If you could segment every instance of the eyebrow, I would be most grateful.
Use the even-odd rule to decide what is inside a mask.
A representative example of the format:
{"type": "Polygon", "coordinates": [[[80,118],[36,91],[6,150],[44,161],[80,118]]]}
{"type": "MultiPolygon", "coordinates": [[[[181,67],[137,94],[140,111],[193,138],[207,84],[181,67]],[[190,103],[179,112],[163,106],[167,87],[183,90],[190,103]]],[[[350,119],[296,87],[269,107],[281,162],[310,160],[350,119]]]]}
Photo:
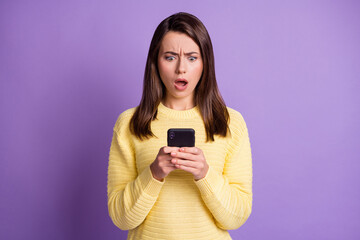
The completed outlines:
{"type": "MultiPolygon", "coordinates": [[[[166,51],[165,53],[164,51],[164,54],[168,54],[177,55],[178,57],[179,54],[175,52],[170,51],[166,51]]],[[[190,53],[185,53],[185,55],[198,54],[197,52],[188,52],[190,53]]]]}

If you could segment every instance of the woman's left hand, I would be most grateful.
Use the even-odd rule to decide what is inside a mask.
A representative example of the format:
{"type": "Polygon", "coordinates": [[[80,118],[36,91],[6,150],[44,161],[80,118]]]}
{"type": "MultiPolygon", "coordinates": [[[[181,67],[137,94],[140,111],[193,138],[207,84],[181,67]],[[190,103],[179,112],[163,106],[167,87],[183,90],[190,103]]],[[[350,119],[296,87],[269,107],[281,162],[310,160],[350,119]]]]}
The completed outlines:
{"type": "Polygon", "coordinates": [[[194,147],[181,147],[178,152],[172,152],[171,155],[174,158],[170,161],[175,165],[175,167],[191,173],[196,181],[201,179],[205,177],[208,171],[209,167],[207,163],[203,153],[201,149],[194,147]]]}

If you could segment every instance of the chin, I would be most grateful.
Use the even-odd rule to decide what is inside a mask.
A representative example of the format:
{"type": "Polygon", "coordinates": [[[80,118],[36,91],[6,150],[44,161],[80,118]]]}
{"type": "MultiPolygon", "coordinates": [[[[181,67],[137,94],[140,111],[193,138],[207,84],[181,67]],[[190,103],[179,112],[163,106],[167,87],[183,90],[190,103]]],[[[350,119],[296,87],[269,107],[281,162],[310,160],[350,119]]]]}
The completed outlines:
{"type": "Polygon", "coordinates": [[[184,99],[190,96],[190,94],[172,94],[172,96],[176,99],[184,99]]]}

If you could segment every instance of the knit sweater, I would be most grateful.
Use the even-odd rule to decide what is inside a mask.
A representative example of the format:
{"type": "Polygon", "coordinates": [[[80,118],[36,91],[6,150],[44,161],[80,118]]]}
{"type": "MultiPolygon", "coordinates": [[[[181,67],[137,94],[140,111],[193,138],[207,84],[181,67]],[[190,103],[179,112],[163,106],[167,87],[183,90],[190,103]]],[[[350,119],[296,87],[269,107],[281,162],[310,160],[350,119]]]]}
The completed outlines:
{"type": "Polygon", "coordinates": [[[130,120],[136,108],[128,109],[119,116],[113,129],[113,136],[109,154],[108,179],[108,206],[109,214],[114,224],[123,230],[129,230],[128,239],[144,240],[179,239],[204,240],[217,239],[231,239],[227,230],[239,228],[248,218],[251,212],[252,204],[252,159],[247,127],[241,114],[229,107],[230,120],[229,124],[230,132],[227,137],[214,136],[215,141],[206,143],[206,132],[198,107],[182,111],[170,109],[160,103],[156,119],[151,122],[151,129],[155,136],[146,140],[140,140],[131,133],[129,127],[130,120]],[[167,132],[168,128],[193,128],[195,132],[195,146],[201,149],[209,166],[206,176],[198,181],[194,180],[193,175],[180,169],[172,171],[162,182],[153,178],[149,165],[155,160],[160,148],[167,145],[167,132]]]}

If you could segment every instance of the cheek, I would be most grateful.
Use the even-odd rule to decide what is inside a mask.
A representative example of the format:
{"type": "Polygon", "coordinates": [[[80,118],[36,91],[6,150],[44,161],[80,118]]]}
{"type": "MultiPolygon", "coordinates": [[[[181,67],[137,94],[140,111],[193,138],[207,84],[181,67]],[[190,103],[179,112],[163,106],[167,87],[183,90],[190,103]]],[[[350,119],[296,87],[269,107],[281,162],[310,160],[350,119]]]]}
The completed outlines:
{"type": "MultiPolygon", "coordinates": [[[[162,77],[163,78],[165,78],[170,75],[171,71],[171,66],[167,65],[169,64],[164,64],[160,63],[158,64],[159,70],[159,72],[162,77]]],[[[164,80],[166,79],[164,79],[162,79],[164,80]]]]}
{"type": "Polygon", "coordinates": [[[203,70],[203,65],[201,64],[197,66],[196,67],[194,70],[194,72],[196,76],[197,79],[198,77],[198,81],[199,80],[202,74],[203,70]]]}

